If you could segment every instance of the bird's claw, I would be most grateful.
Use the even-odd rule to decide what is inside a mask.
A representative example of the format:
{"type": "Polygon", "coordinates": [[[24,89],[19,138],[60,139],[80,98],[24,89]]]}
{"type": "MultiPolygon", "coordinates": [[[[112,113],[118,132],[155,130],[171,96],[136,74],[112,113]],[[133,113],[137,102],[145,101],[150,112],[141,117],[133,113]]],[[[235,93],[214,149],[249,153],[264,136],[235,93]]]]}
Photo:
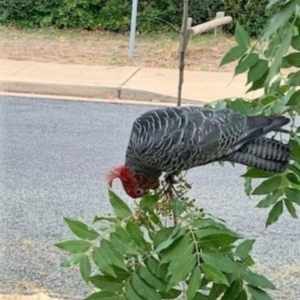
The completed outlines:
{"type": "Polygon", "coordinates": [[[166,183],[170,184],[174,185],[172,184],[177,184],[178,182],[178,180],[174,178],[176,177],[174,176],[178,176],[178,173],[168,173],[165,175],[165,179],[166,183]]]}

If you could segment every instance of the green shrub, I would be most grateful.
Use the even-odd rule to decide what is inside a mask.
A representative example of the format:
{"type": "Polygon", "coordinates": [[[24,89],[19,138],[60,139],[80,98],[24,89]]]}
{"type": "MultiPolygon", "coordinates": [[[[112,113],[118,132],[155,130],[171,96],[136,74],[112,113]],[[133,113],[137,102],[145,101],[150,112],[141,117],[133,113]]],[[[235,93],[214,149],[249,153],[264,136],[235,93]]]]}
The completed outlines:
{"type": "MultiPolygon", "coordinates": [[[[131,7],[132,1],[128,0],[32,0],[26,1],[22,0],[0,0],[0,24],[13,25],[24,27],[33,27],[54,26],[60,28],[75,28],[93,30],[97,29],[118,32],[125,32],[130,29],[131,7]]],[[[189,15],[193,18],[193,25],[205,22],[214,18],[216,12],[220,10],[225,10],[226,15],[230,15],[242,25],[243,25],[252,37],[260,33],[267,20],[267,13],[265,13],[265,7],[269,0],[240,0],[232,1],[228,0],[224,1],[218,0],[192,0],[190,3],[190,11],[189,15]]],[[[137,29],[141,32],[173,31],[180,28],[182,16],[182,0],[162,0],[152,1],[146,0],[144,1],[139,1],[138,12],[137,29]]],[[[234,23],[224,28],[228,32],[233,32],[235,24],[234,23]]]]}
{"type": "MultiPolygon", "coordinates": [[[[270,0],[238,0],[236,1],[228,1],[225,3],[223,8],[226,12],[226,14],[232,16],[234,20],[239,22],[246,30],[250,36],[258,36],[262,30],[265,26],[270,14],[266,7],[270,0]]],[[[229,33],[233,33],[235,26],[235,22],[225,27],[229,33]]]]}

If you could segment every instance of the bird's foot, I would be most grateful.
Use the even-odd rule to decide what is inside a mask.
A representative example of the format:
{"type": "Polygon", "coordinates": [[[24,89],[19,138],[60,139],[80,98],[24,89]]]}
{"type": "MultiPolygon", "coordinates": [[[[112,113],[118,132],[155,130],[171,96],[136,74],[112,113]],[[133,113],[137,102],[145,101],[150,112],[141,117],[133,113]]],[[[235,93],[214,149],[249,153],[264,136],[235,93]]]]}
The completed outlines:
{"type": "Polygon", "coordinates": [[[165,176],[165,180],[167,184],[172,184],[170,185],[177,184],[179,182],[178,179],[174,178],[180,174],[179,172],[174,172],[172,173],[167,173],[165,176]]]}

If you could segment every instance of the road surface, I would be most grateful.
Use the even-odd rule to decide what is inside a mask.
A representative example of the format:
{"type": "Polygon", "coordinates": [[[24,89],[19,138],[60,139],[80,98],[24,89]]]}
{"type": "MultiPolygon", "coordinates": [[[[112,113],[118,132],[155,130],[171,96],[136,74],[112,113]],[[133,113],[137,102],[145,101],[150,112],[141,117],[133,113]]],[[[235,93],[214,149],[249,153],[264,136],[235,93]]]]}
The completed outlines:
{"type": "MultiPolygon", "coordinates": [[[[63,222],[63,216],[78,218],[90,223],[94,215],[109,211],[105,181],[105,175],[111,168],[123,162],[129,134],[133,120],[150,107],[142,106],[79,102],[45,99],[4,97],[0,97],[0,200],[0,290],[6,292],[28,292],[45,291],[51,294],[70,297],[81,297],[90,291],[82,282],[77,269],[60,269],[59,264],[63,256],[52,244],[71,236],[63,222]]],[[[247,237],[257,239],[254,249],[254,256],[258,263],[257,268],[274,280],[278,287],[276,299],[300,300],[300,221],[291,219],[286,213],[279,222],[267,229],[264,228],[267,211],[255,208],[258,198],[249,199],[244,195],[242,175],[245,169],[241,166],[232,167],[228,165],[223,168],[218,165],[210,165],[189,171],[188,180],[194,184],[191,195],[195,196],[207,211],[228,221],[229,225],[247,237]]],[[[121,190],[118,184],[117,191],[130,201],[121,190]]]]}

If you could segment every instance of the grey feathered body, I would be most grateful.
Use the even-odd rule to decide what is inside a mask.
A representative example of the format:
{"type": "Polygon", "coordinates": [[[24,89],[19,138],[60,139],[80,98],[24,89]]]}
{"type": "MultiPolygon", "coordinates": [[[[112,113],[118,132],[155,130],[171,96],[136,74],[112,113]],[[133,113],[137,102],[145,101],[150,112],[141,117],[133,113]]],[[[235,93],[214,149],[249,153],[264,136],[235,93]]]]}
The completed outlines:
{"type": "Polygon", "coordinates": [[[277,130],[289,122],[289,118],[281,117],[249,116],[233,112],[228,109],[213,110],[194,106],[165,108],[148,111],[135,120],[126,153],[126,164],[135,172],[148,176],[157,177],[163,172],[171,173],[178,172],[217,161],[231,161],[273,172],[281,172],[287,167],[290,155],[289,147],[281,142],[262,137],[269,132],[277,130]]]}

